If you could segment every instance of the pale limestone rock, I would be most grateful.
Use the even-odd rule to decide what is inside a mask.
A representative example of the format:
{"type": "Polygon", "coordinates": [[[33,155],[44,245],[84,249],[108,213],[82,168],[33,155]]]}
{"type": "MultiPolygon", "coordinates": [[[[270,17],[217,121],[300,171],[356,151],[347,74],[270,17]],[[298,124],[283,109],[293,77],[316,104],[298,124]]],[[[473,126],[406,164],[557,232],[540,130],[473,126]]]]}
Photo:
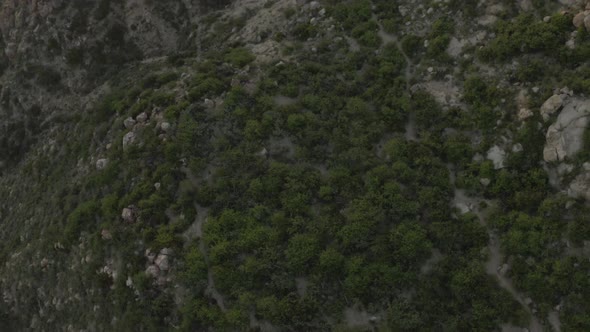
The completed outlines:
{"type": "Polygon", "coordinates": [[[562,95],[555,94],[545,101],[543,105],[541,106],[540,111],[541,114],[545,122],[546,121],[547,121],[551,115],[559,110],[563,105],[564,99],[562,95]]]}

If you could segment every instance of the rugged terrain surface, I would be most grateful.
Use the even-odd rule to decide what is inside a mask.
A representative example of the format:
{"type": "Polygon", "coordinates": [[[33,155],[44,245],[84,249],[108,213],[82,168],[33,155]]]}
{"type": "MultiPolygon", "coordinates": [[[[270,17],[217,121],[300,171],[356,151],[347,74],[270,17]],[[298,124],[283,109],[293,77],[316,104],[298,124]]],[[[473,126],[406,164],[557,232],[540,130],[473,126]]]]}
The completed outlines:
{"type": "Polygon", "coordinates": [[[377,330],[390,331],[590,331],[590,133],[590,3],[573,0],[547,1],[374,0],[340,1],[75,0],[0,0],[0,291],[0,329],[54,331],[243,331],[377,330]]]}

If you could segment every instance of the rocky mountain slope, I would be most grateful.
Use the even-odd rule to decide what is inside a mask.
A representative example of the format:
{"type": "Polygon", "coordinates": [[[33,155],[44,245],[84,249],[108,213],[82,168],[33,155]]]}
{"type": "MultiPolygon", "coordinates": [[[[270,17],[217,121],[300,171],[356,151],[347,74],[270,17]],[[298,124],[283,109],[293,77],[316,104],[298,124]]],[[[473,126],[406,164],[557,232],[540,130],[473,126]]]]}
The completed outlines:
{"type": "Polygon", "coordinates": [[[361,0],[357,1],[253,0],[121,0],[31,1],[0,0],[0,283],[0,330],[79,331],[327,331],[585,331],[590,329],[590,209],[590,136],[586,130],[590,110],[590,4],[585,1],[361,0]]]}

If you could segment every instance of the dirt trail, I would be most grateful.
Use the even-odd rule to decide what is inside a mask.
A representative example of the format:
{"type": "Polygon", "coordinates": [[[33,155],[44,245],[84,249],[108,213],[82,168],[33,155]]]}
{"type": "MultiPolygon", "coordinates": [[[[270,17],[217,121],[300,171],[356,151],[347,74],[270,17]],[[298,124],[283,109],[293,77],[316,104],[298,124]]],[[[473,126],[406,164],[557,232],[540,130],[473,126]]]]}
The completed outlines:
{"type": "MultiPolygon", "coordinates": [[[[410,58],[405,52],[396,36],[386,32],[381,24],[375,14],[373,14],[373,18],[377,23],[379,27],[379,31],[378,34],[385,44],[390,43],[395,44],[398,50],[403,56],[405,60],[406,64],[404,71],[404,76],[406,84],[406,90],[409,95],[411,92],[411,80],[413,76],[414,70],[415,65],[410,58]]],[[[408,120],[405,126],[405,138],[410,141],[416,141],[418,140],[416,132],[415,118],[415,114],[411,111],[408,115],[408,120]]]]}
{"type": "MultiPolygon", "coordinates": [[[[208,280],[207,287],[204,294],[208,295],[215,300],[220,309],[224,312],[226,311],[225,300],[222,294],[216,289],[213,275],[209,261],[208,252],[207,248],[203,239],[203,226],[207,221],[209,209],[196,203],[194,204],[197,214],[193,223],[183,235],[187,239],[198,238],[199,242],[198,247],[200,252],[203,256],[208,268],[208,275],[207,273],[208,280]]],[[[195,189],[199,186],[199,182],[190,169],[184,166],[181,170],[195,189]]]]}
{"type": "MultiPolygon", "coordinates": [[[[456,207],[462,214],[470,212],[476,215],[480,224],[486,228],[489,237],[488,248],[489,255],[485,267],[486,273],[495,277],[499,286],[508,291],[517,302],[521,304],[524,309],[530,314],[531,318],[528,329],[531,332],[543,332],[543,326],[539,318],[535,316],[530,307],[525,300],[524,296],[516,290],[511,279],[499,272],[499,267],[503,264],[504,258],[501,252],[500,242],[495,233],[488,227],[486,210],[481,210],[480,206],[483,201],[487,206],[491,206],[495,202],[478,197],[468,197],[463,189],[456,189],[455,182],[456,177],[454,167],[448,164],[450,182],[454,190],[454,197],[452,201],[453,207],[456,207]]],[[[508,331],[511,327],[506,326],[502,329],[508,331]]]]}

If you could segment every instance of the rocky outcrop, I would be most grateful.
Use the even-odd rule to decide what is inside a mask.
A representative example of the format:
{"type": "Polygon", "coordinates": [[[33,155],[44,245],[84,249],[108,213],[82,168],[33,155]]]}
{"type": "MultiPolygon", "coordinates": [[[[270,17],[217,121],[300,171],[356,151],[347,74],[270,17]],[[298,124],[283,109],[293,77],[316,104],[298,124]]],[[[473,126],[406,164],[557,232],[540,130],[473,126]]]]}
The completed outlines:
{"type": "Polygon", "coordinates": [[[545,162],[562,161],[573,156],[583,148],[583,139],[584,131],[587,127],[590,115],[590,100],[571,99],[564,107],[562,111],[559,115],[555,123],[549,127],[546,136],[546,142],[543,153],[545,162]]]}
{"type": "Polygon", "coordinates": [[[551,115],[558,111],[563,106],[564,100],[565,99],[563,95],[559,94],[555,94],[545,101],[541,107],[540,110],[541,115],[544,121],[548,121],[551,115]]]}

